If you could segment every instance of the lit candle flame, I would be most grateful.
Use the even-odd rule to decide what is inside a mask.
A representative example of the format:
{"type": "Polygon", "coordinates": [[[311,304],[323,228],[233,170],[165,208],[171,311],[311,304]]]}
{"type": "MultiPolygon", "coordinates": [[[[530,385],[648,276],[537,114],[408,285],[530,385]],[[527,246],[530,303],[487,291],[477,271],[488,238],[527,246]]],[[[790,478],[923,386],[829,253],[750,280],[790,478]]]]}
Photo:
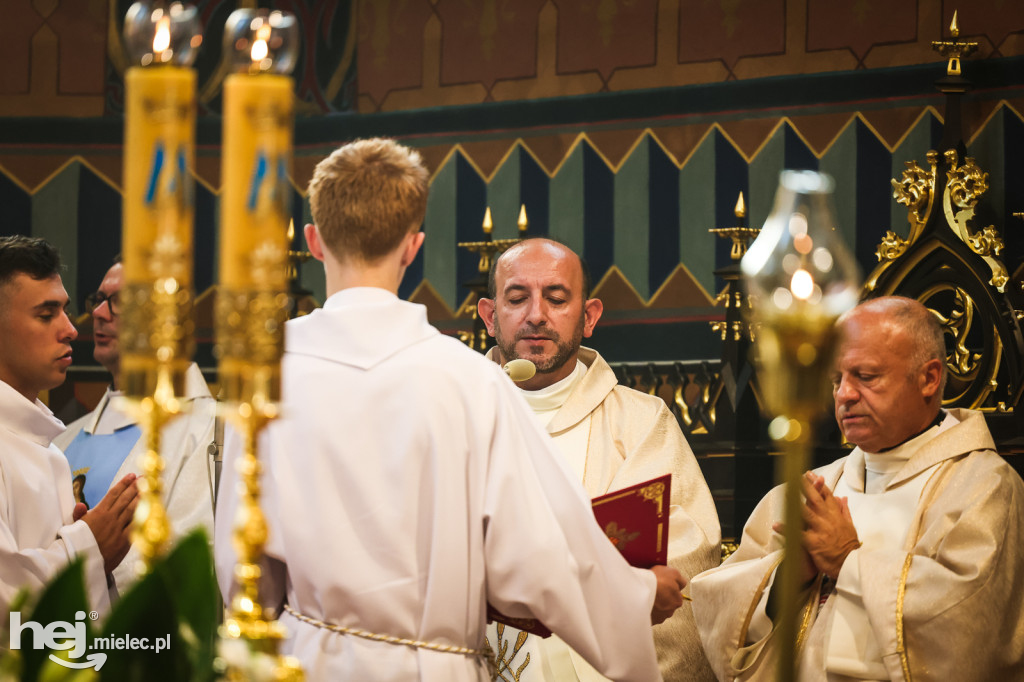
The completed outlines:
{"type": "Polygon", "coordinates": [[[164,14],[158,19],[156,30],[153,41],[153,53],[160,57],[158,61],[164,61],[163,56],[170,46],[171,39],[170,32],[170,18],[164,14]]]}
{"type": "Polygon", "coordinates": [[[517,223],[518,229],[520,233],[525,233],[528,228],[528,220],[525,207],[525,204],[521,204],[521,207],[517,223]]]}
{"type": "Polygon", "coordinates": [[[810,298],[814,290],[814,283],[811,274],[806,270],[801,268],[794,272],[791,280],[790,289],[794,297],[801,300],[806,300],[810,298]]]}
{"type": "Polygon", "coordinates": [[[493,229],[493,224],[490,207],[488,206],[486,209],[485,214],[482,225],[482,229],[485,234],[490,234],[493,229]]]}
{"type": "Polygon", "coordinates": [[[251,58],[253,62],[260,62],[265,59],[268,53],[267,41],[259,39],[253,42],[251,53],[251,58]]]}
{"type": "Polygon", "coordinates": [[[272,27],[267,23],[261,22],[256,31],[256,36],[251,49],[251,59],[254,64],[263,62],[269,55],[268,41],[271,35],[272,27]]]}

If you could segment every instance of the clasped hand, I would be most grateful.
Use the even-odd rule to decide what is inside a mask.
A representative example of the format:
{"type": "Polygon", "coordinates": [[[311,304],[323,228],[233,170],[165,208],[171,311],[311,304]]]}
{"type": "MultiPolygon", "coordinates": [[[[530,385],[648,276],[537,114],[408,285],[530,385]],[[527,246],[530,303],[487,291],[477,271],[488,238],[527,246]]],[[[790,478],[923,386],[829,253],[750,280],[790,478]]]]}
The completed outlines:
{"type": "Polygon", "coordinates": [[[73,514],[73,520],[82,519],[88,525],[96,540],[99,549],[104,559],[105,571],[110,574],[120,563],[131,546],[130,531],[134,513],[138,500],[138,493],[135,474],[128,474],[115,484],[92,510],[86,511],[84,504],[76,505],[73,514]]]}
{"type": "MultiPolygon", "coordinates": [[[[802,512],[804,527],[801,536],[803,552],[802,575],[804,583],[811,582],[820,571],[833,580],[837,580],[839,572],[847,556],[861,545],[849,509],[847,498],[834,496],[822,477],[809,471],[800,479],[805,500],[802,512]]],[[[772,526],[778,532],[783,532],[783,524],[777,523],[772,526]]]]}

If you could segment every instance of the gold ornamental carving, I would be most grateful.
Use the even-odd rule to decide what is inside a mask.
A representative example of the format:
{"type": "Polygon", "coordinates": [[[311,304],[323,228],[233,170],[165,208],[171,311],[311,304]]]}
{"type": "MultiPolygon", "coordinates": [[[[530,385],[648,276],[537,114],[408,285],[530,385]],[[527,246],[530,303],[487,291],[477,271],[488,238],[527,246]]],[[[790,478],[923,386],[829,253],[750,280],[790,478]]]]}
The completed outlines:
{"type": "Polygon", "coordinates": [[[670,379],[670,383],[674,386],[673,395],[673,401],[687,434],[705,434],[709,431],[705,425],[715,426],[716,414],[715,404],[722,390],[722,382],[719,375],[691,381],[687,374],[677,365],[673,374],[670,379]],[[692,409],[686,399],[686,391],[688,386],[695,386],[697,390],[696,402],[692,409]],[[692,412],[696,411],[703,415],[703,420],[692,412]]]}
{"type": "Polygon", "coordinates": [[[977,204],[978,198],[988,190],[988,173],[981,170],[972,157],[966,157],[963,164],[956,168],[957,154],[954,150],[948,150],[945,155],[953,168],[947,172],[947,186],[951,202],[960,208],[972,208],[977,204]]]}
{"type": "Polygon", "coordinates": [[[876,256],[880,262],[896,260],[905,252],[910,242],[902,238],[892,231],[887,231],[876,250],[876,256]]]}
{"type": "Polygon", "coordinates": [[[920,235],[931,213],[934,203],[934,191],[939,157],[936,151],[929,151],[926,158],[929,164],[929,169],[922,168],[915,159],[904,163],[906,167],[899,181],[892,179],[893,197],[898,203],[907,207],[910,229],[907,244],[912,244],[920,235]]]}
{"type": "Polygon", "coordinates": [[[933,312],[945,331],[951,335],[954,341],[952,353],[947,358],[947,367],[956,374],[965,377],[970,377],[976,373],[981,354],[970,352],[966,347],[966,338],[974,322],[975,307],[973,301],[963,289],[958,287],[954,289],[955,304],[948,318],[934,311],[933,312]]]}
{"type": "Polygon", "coordinates": [[[983,172],[971,157],[965,158],[963,164],[958,165],[958,156],[955,150],[948,150],[945,155],[950,167],[947,173],[947,185],[943,195],[943,208],[947,222],[956,235],[976,254],[985,261],[991,272],[990,284],[1002,294],[1009,280],[1009,276],[1004,264],[997,258],[1003,248],[1003,242],[994,226],[990,225],[976,232],[971,227],[977,203],[982,194],[988,189],[988,174],[983,172]]]}
{"type": "MultiPolygon", "coordinates": [[[[192,297],[189,289],[181,287],[176,279],[168,278],[151,283],[131,283],[124,286],[121,295],[123,306],[120,341],[127,366],[122,369],[132,372],[135,368],[154,365],[156,361],[167,361],[177,357],[187,368],[192,353],[194,324],[191,318],[192,297]]],[[[136,393],[133,389],[132,395],[144,395],[145,392],[136,393]]]]}
{"type": "MultiPolygon", "coordinates": [[[[978,325],[990,325],[977,315],[977,306],[971,296],[962,288],[946,284],[938,284],[919,294],[918,299],[928,307],[939,322],[945,334],[952,339],[951,349],[948,353],[945,362],[949,380],[955,386],[981,385],[985,387],[967,406],[972,409],[984,409],[984,402],[994,389],[998,388],[997,376],[1004,347],[994,327],[990,330],[994,344],[988,357],[967,347],[969,336],[976,329],[983,334],[989,330],[978,325]],[[941,313],[927,302],[934,297],[951,293],[953,297],[948,316],[941,313]],[[984,369],[987,374],[978,377],[984,369]]],[[[944,404],[957,404],[958,395],[949,400],[944,400],[944,404]]]]}

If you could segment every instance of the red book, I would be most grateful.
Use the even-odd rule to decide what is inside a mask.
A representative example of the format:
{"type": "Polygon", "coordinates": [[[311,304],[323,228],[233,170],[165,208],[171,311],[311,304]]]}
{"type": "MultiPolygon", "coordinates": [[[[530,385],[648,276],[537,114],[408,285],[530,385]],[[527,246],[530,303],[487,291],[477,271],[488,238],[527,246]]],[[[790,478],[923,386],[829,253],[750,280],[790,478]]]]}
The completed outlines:
{"type": "MultiPolygon", "coordinates": [[[[596,520],[604,532],[631,565],[640,568],[646,568],[667,563],[668,526],[671,474],[667,474],[660,477],[592,499],[592,506],[596,520]]],[[[542,637],[549,637],[552,632],[536,619],[513,618],[506,616],[488,604],[487,618],[542,637]]]]}
{"type": "Polygon", "coordinates": [[[635,567],[646,568],[667,563],[668,523],[671,473],[660,477],[592,499],[592,505],[595,516],[601,528],[630,564],[635,567]]]}

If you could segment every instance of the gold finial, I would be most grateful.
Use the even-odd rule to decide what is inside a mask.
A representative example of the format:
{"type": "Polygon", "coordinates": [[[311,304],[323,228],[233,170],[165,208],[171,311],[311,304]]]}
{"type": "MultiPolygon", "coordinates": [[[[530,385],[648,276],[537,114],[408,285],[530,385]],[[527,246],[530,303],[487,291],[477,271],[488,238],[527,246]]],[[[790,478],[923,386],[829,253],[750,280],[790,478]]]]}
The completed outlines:
{"type": "Polygon", "coordinates": [[[749,228],[745,226],[746,208],[743,192],[741,191],[735,204],[734,213],[737,219],[736,227],[710,229],[709,232],[723,238],[732,238],[732,247],[730,255],[733,261],[739,261],[746,252],[749,242],[759,234],[760,230],[755,228],[749,228]]]}
{"type": "Polygon", "coordinates": [[[486,209],[485,214],[482,225],[482,229],[485,235],[490,235],[493,230],[493,224],[490,207],[488,206],[486,209]]]}
{"type": "Polygon", "coordinates": [[[526,232],[528,228],[528,220],[525,207],[525,204],[521,204],[521,206],[517,223],[520,236],[523,236],[526,232]]]}
{"type": "Polygon", "coordinates": [[[972,41],[964,41],[958,40],[959,32],[957,11],[955,9],[950,28],[951,40],[945,41],[932,41],[932,48],[942,56],[948,58],[947,75],[952,76],[961,76],[960,60],[976,51],[979,43],[972,41]]]}

